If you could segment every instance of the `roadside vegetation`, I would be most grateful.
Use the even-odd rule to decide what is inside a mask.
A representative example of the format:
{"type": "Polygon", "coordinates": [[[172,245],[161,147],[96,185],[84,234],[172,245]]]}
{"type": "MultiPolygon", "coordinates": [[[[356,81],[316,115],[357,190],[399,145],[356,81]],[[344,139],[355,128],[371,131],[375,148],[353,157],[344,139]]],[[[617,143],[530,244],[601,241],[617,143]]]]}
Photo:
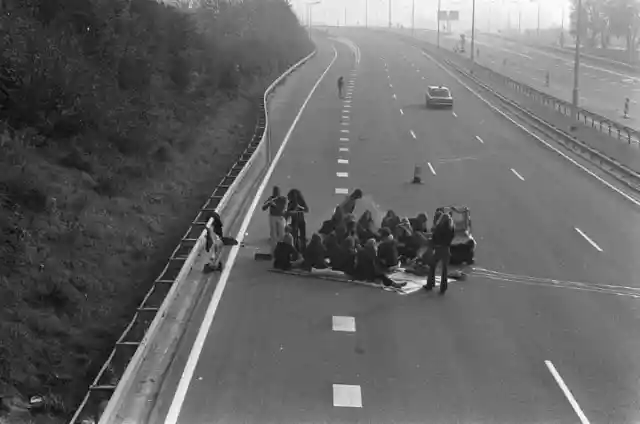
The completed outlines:
{"type": "Polygon", "coordinates": [[[0,0],[0,277],[0,417],[17,414],[42,423],[66,419],[77,406],[133,312],[201,204],[247,144],[255,123],[258,97],[267,85],[279,74],[312,50],[312,45],[285,0],[204,1],[195,8],[173,7],[151,0],[0,0]],[[32,395],[44,396],[48,407],[42,417],[32,417],[24,411],[24,402],[32,395]]]}

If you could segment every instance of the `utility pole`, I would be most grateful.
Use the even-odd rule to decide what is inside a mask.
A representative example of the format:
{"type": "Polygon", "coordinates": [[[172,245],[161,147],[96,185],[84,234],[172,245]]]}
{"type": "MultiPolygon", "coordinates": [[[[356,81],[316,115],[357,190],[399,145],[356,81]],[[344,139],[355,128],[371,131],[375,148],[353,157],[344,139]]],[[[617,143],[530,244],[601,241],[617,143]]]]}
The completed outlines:
{"type": "Polygon", "coordinates": [[[365,3],[365,27],[368,28],[368,0],[366,0],[365,3]]]}
{"type": "Polygon", "coordinates": [[[347,24],[347,9],[345,6],[344,11],[344,25],[346,28],[347,24]]]}
{"type": "Polygon", "coordinates": [[[392,0],[388,0],[388,23],[390,29],[392,26],[392,0]]]}
{"type": "Polygon", "coordinates": [[[437,46],[439,49],[440,45],[440,24],[441,26],[440,20],[441,4],[441,0],[438,0],[437,20],[437,46]]]}
{"type": "Polygon", "coordinates": [[[412,37],[414,37],[415,25],[415,0],[413,0],[412,3],[412,37]]]}
{"type": "Polygon", "coordinates": [[[474,59],[475,47],[474,41],[475,43],[475,8],[476,0],[473,0],[472,7],[472,24],[471,45],[471,60],[473,63],[474,59]]]}
{"type": "Polygon", "coordinates": [[[539,39],[540,35],[540,10],[541,6],[540,5],[540,1],[538,1],[537,4],[538,7],[537,12],[537,36],[539,39]]]}
{"type": "Polygon", "coordinates": [[[582,0],[578,0],[577,14],[576,33],[575,60],[574,61],[574,81],[572,101],[573,111],[573,116],[577,121],[578,115],[579,87],[579,76],[580,54],[580,42],[582,13],[582,0]]]}

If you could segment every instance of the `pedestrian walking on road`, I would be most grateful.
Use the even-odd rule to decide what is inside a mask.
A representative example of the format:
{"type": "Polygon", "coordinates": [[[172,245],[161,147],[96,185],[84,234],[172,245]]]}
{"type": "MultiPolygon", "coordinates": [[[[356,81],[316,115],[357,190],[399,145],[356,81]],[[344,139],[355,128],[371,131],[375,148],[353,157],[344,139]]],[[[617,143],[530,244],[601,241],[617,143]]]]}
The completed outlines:
{"type": "Polygon", "coordinates": [[[441,263],[442,270],[441,273],[440,294],[444,294],[448,287],[448,267],[451,255],[450,250],[451,243],[454,237],[455,231],[452,218],[448,213],[442,213],[433,231],[432,239],[433,247],[433,256],[426,285],[423,287],[428,291],[432,290],[435,285],[435,274],[438,263],[441,263]]]}
{"type": "Polygon", "coordinates": [[[339,76],[337,84],[338,84],[339,98],[343,99],[343,89],[344,81],[343,76],[339,76]]]}
{"type": "Polygon", "coordinates": [[[282,196],[278,186],[274,186],[272,194],[264,203],[262,207],[263,211],[269,210],[270,236],[270,241],[273,254],[278,242],[282,241],[285,234],[285,225],[286,227],[285,215],[287,203],[286,197],[282,196]]]}

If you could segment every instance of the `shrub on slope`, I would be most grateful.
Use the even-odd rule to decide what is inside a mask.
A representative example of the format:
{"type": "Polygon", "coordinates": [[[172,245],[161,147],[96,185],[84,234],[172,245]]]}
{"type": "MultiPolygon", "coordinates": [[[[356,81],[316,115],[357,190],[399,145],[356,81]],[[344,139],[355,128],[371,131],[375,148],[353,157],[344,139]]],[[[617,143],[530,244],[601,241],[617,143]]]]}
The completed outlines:
{"type": "Polygon", "coordinates": [[[182,10],[149,0],[3,0],[0,18],[0,278],[0,394],[49,394],[63,413],[76,406],[150,283],[171,249],[188,221],[196,213],[184,205],[199,204],[217,182],[213,177],[223,174],[243,145],[232,145],[229,137],[244,138],[253,125],[250,113],[239,123],[230,122],[232,105],[249,104],[273,77],[310,52],[312,47],[285,0],[253,0],[221,4],[220,11],[207,8],[182,10]],[[222,136],[212,123],[226,122],[232,134],[222,136]]]}

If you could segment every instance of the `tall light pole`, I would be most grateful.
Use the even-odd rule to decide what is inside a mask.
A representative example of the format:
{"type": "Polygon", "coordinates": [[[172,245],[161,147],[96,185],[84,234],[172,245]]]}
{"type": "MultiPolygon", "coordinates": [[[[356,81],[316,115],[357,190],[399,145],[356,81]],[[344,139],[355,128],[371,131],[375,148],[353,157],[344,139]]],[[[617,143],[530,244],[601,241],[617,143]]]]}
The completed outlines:
{"type": "Polygon", "coordinates": [[[441,0],[438,0],[437,20],[437,46],[439,49],[440,45],[440,24],[441,4],[441,0]]]}
{"type": "Polygon", "coordinates": [[[308,25],[309,37],[311,40],[312,22],[312,7],[316,5],[321,3],[321,1],[319,0],[318,1],[312,2],[307,3],[308,19],[308,25]]]}
{"type": "Polygon", "coordinates": [[[472,24],[471,45],[471,60],[473,63],[474,59],[475,47],[474,48],[475,36],[475,8],[476,0],[473,0],[472,7],[472,24]]]}
{"type": "Polygon", "coordinates": [[[539,39],[540,35],[540,10],[541,6],[539,0],[537,3],[537,36],[539,39]]]}
{"type": "Polygon", "coordinates": [[[365,3],[365,27],[368,28],[368,0],[366,0],[365,3]]]}
{"type": "Polygon", "coordinates": [[[577,14],[576,31],[576,44],[575,48],[574,71],[574,80],[572,101],[573,111],[573,116],[577,121],[578,115],[579,87],[579,76],[580,54],[580,44],[582,8],[582,0],[578,0],[577,14]]]}
{"type": "Polygon", "coordinates": [[[388,0],[388,23],[390,29],[392,26],[392,0],[388,0]]]}
{"type": "Polygon", "coordinates": [[[414,36],[415,26],[415,0],[413,0],[412,3],[412,37],[414,36]]]}

